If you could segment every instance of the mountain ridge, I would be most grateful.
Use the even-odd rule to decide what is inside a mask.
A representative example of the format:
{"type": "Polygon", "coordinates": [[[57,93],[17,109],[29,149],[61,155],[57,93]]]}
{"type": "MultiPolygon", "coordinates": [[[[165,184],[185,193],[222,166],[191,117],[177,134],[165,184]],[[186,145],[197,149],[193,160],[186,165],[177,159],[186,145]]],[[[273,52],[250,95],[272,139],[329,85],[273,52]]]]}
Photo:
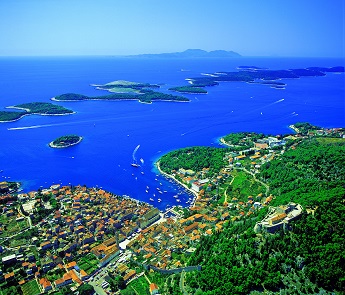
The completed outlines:
{"type": "Polygon", "coordinates": [[[180,52],[165,53],[153,54],[147,54],[131,55],[126,57],[141,57],[150,58],[154,57],[165,58],[221,58],[219,57],[225,58],[240,57],[242,56],[238,53],[233,51],[219,50],[207,51],[200,49],[187,49],[187,50],[180,52]]]}

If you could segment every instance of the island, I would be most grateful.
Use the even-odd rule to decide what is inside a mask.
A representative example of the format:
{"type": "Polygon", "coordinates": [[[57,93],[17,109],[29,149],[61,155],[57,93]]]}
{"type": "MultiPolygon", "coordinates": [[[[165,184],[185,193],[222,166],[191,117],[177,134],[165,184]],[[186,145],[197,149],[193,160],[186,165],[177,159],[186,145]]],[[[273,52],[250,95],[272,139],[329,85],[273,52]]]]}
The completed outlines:
{"type": "Polygon", "coordinates": [[[146,92],[142,90],[153,88],[160,88],[160,86],[156,84],[142,83],[134,82],[123,80],[118,80],[116,81],[111,82],[101,85],[94,84],[90,85],[96,87],[96,89],[102,90],[106,90],[110,92],[117,93],[138,93],[136,94],[145,93],[146,92]]]}
{"type": "MultiPolygon", "coordinates": [[[[329,72],[344,72],[344,67],[340,66],[327,68],[323,67],[311,67],[303,69],[274,70],[252,66],[239,66],[237,72],[218,72],[210,74],[203,74],[202,77],[187,78],[186,81],[193,87],[200,87],[217,86],[221,82],[242,82],[266,85],[276,89],[284,89],[287,84],[276,80],[285,79],[294,79],[304,77],[310,77],[325,76],[329,72]]],[[[176,87],[178,89],[186,86],[176,87]]]]}
{"type": "MultiPolygon", "coordinates": [[[[95,100],[105,100],[109,101],[116,100],[136,100],[142,103],[151,103],[154,101],[164,101],[183,102],[187,102],[191,101],[187,98],[180,96],[173,95],[154,91],[146,89],[141,89],[139,93],[115,93],[107,95],[99,96],[92,97],[84,95],[72,93],[68,93],[56,96],[51,100],[60,101],[72,101],[95,100]]],[[[120,89],[126,89],[125,87],[120,89]]],[[[132,91],[127,91],[130,92],[132,91]]]]}
{"type": "Polygon", "coordinates": [[[75,135],[64,135],[66,136],[62,136],[49,143],[49,146],[53,148],[65,148],[78,144],[82,141],[83,138],[81,136],[75,135]]]}
{"type": "Polygon", "coordinates": [[[21,111],[0,111],[0,122],[9,122],[18,120],[24,116],[29,115],[67,115],[75,113],[71,110],[61,106],[50,103],[40,102],[34,102],[30,103],[26,103],[7,107],[9,109],[17,109],[21,111]]]}
{"type": "MultiPolygon", "coordinates": [[[[200,49],[188,49],[182,52],[165,53],[157,54],[146,54],[134,55],[135,57],[148,58],[181,58],[237,58],[242,56],[238,53],[233,51],[219,50],[207,51],[200,49]]],[[[134,56],[130,56],[128,57],[132,57],[134,56]]]]}
{"type": "Polygon", "coordinates": [[[195,94],[207,94],[207,92],[204,88],[192,86],[182,86],[180,87],[175,87],[169,88],[170,91],[174,91],[182,93],[195,94]]]}
{"type": "MultiPolygon", "coordinates": [[[[270,135],[246,131],[222,136],[225,147],[189,147],[169,152],[158,159],[157,166],[164,175],[183,185],[192,193],[186,203],[190,208],[173,204],[164,213],[147,203],[132,199],[128,195],[120,196],[97,187],[55,184],[35,191],[16,193],[9,192],[7,182],[0,191],[0,237],[1,241],[0,286],[3,294],[21,294],[26,295],[46,293],[66,294],[92,292],[94,287],[107,293],[128,294],[204,294],[208,295],[221,294],[342,294],[345,287],[343,259],[344,255],[345,223],[342,217],[345,213],[345,128],[321,128],[308,123],[295,123],[290,126],[297,132],[281,135],[270,135]]],[[[177,193],[174,197],[184,199],[177,193]]]]}

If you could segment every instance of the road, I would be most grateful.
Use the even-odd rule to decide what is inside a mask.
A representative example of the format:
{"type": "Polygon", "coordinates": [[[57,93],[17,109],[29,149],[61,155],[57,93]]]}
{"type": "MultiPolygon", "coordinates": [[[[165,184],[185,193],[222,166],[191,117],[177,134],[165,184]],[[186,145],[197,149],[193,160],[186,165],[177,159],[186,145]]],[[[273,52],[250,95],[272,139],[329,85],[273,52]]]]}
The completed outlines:
{"type": "Polygon", "coordinates": [[[180,289],[183,294],[184,295],[189,295],[189,294],[185,289],[185,271],[182,271],[181,274],[180,281],[179,283],[180,289]]]}

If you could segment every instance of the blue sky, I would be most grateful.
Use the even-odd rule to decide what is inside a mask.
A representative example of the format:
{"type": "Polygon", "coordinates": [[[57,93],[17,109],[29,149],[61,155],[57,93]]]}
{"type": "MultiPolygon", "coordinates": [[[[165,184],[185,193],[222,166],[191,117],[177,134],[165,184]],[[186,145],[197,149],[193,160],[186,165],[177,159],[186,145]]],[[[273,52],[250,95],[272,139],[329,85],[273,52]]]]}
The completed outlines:
{"type": "Polygon", "coordinates": [[[246,56],[281,56],[344,57],[345,13],[345,0],[290,0],[286,1],[272,0],[216,0],[212,1],[206,0],[94,0],[0,0],[0,55],[125,55],[183,51],[189,48],[198,48],[210,51],[219,49],[235,51],[246,56]]]}

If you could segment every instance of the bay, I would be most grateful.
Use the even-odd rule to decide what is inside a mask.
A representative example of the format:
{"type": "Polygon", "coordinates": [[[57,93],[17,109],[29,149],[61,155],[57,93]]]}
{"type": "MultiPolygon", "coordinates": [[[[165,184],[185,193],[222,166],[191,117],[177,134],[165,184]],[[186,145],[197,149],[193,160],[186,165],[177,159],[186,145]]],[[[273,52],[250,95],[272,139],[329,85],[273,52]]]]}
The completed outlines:
{"type": "MultiPolygon", "coordinates": [[[[240,82],[222,83],[218,86],[208,88],[208,95],[184,95],[191,99],[191,103],[158,102],[143,104],[132,101],[107,101],[53,102],[76,111],[75,115],[63,116],[27,116],[15,122],[0,124],[0,160],[1,180],[22,181],[24,191],[36,190],[57,183],[78,185],[97,186],[117,194],[130,196],[143,201],[155,200],[152,204],[163,210],[168,204],[177,204],[174,195],[180,191],[183,206],[189,196],[181,189],[158,174],[153,164],[162,155],[174,149],[195,145],[218,146],[218,138],[231,132],[242,131],[253,131],[274,134],[293,133],[287,126],[297,122],[306,122],[325,127],[345,127],[345,78],[344,74],[329,73],[323,77],[305,77],[298,79],[286,79],[287,86],[284,90],[271,88],[265,85],[249,84],[240,82]],[[65,149],[52,149],[47,144],[54,139],[65,134],[78,134],[84,138],[81,144],[65,149]],[[131,167],[133,149],[139,145],[136,158],[144,160],[140,168],[131,167]],[[156,202],[158,198],[162,199],[161,203],[156,202]]],[[[105,57],[1,57],[0,62],[0,107],[35,101],[49,102],[52,97],[64,93],[73,92],[93,96],[107,93],[96,89],[89,84],[101,84],[116,80],[124,80],[162,84],[161,91],[169,93],[168,88],[187,84],[185,79],[219,71],[235,71],[238,66],[251,65],[273,69],[303,68],[313,66],[323,66],[328,67],[344,65],[344,61],[339,59],[283,58],[186,59],[148,59],[105,57]]]]}

